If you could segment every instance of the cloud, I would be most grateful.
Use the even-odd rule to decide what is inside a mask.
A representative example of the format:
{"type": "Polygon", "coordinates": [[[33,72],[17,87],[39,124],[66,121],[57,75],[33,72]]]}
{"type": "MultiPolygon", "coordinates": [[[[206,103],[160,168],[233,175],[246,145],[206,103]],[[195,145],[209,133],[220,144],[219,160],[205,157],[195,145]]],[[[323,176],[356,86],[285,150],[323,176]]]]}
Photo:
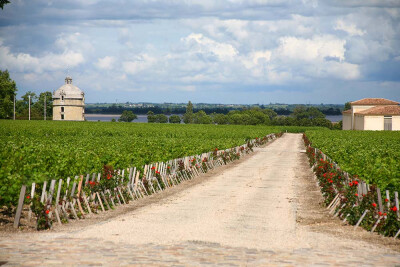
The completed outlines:
{"type": "MultiPolygon", "coordinates": [[[[352,83],[359,87],[358,94],[364,87],[373,88],[377,84],[386,82],[388,88],[386,92],[398,92],[398,82],[400,75],[400,31],[400,1],[356,0],[341,1],[315,0],[292,1],[288,0],[200,0],[178,1],[147,0],[110,2],[102,0],[78,1],[79,0],[38,1],[14,1],[5,7],[0,18],[0,68],[9,69],[12,76],[26,90],[37,90],[41,88],[56,88],[62,84],[67,67],[78,85],[87,91],[87,98],[104,101],[119,95],[130,98],[129,92],[134,92],[135,102],[147,99],[162,101],[169,99],[173,102],[188,96],[204,97],[204,103],[217,97],[221,101],[259,101],[260,94],[248,95],[247,90],[255,92],[289,90],[297,92],[295,100],[301,101],[301,95],[308,101],[312,88],[328,87],[332,84],[342,84],[335,92],[344,99],[352,83]]],[[[281,102],[285,102],[285,94],[277,93],[274,97],[281,95],[281,102]]],[[[317,98],[323,98],[323,94],[317,94],[317,98]]]]}
{"type": "Polygon", "coordinates": [[[202,35],[203,34],[197,34],[193,33],[186,37],[180,40],[185,43],[186,47],[187,45],[192,53],[200,55],[203,55],[208,58],[218,58],[218,60],[231,61],[238,55],[238,51],[231,45],[226,43],[220,43],[213,40],[202,35]]]}
{"type": "Polygon", "coordinates": [[[99,58],[96,64],[97,67],[101,69],[108,70],[112,69],[115,62],[116,61],[114,57],[108,56],[106,56],[102,58],[99,58]]]}
{"type": "Polygon", "coordinates": [[[80,53],[72,51],[65,51],[59,54],[51,53],[46,53],[41,56],[33,56],[27,53],[12,53],[9,47],[5,46],[4,47],[0,41],[0,68],[7,69],[12,71],[23,72],[27,72],[42,73],[48,71],[65,70],[69,67],[75,67],[79,65],[84,62],[84,56],[80,53]]]}
{"type": "Polygon", "coordinates": [[[360,29],[359,30],[355,24],[348,24],[342,20],[340,19],[336,21],[336,24],[334,28],[336,30],[341,30],[347,32],[349,35],[354,36],[362,36],[367,32],[360,29]]]}

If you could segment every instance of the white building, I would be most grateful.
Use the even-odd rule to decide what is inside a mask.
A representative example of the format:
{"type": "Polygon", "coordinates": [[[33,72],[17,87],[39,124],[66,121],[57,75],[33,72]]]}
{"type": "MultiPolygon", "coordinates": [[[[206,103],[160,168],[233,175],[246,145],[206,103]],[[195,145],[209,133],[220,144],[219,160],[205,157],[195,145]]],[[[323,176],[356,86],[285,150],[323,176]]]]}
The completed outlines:
{"type": "Polygon", "coordinates": [[[343,130],[400,130],[400,109],[399,102],[394,101],[381,98],[367,98],[352,102],[351,103],[351,109],[343,111],[343,127],[342,125],[343,130]]]}
{"type": "Polygon", "coordinates": [[[58,89],[53,93],[53,120],[83,121],[84,121],[84,93],[77,87],[72,84],[72,77],[65,77],[65,84],[58,89]]]}

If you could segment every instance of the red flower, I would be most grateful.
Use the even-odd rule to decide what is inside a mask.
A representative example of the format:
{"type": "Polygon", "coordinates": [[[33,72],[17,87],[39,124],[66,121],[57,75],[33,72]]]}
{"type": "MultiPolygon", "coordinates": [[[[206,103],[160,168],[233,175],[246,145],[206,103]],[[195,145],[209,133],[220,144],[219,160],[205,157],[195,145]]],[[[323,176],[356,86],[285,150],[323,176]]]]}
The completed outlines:
{"type": "Polygon", "coordinates": [[[355,185],[358,185],[358,181],[353,181],[354,186],[355,185]]]}
{"type": "Polygon", "coordinates": [[[397,210],[397,207],[395,206],[390,209],[394,212],[398,211],[397,210]]]}
{"type": "Polygon", "coordinates": [[[357,193],[354,195],[358,197],[358,194],[357,193]]]}
{"type": "Polygon", "coordinates": [[[382,214],[385,216],[387,216],[387,213],[382,214]]]}
{"type": "Polygon", "coordinates": [[[44,211],[47,213],[45,214],[49,214],[50,211],[48,210],[44,211]]]}
{"type": "Polygon", "coordinates": [[[25,198],[30,199],[30,195],[29,195],[25,198]]]}
{"type": "Polygon", "coordinates": [[[170,166],[166,167],[169,169],[170,169],[170,166]]]}
{"type": "Polygon", "coordinates": [[[160,172],[158,171],[156,171],[156,174],[160,174],[160,172]]]}
{"type": "Polygon", "coordinates": [[[379,216],[382,216],[382,212],[378,211],[380,212],[378,212],[379,216]]]}
{"type": "Polygon", "coordinates": [[[155,170],[155,167],[154,166],[150,169],[155,170]]]}
{"type": "Polygon", "coordinates": [[[351,183],[350,181],[349,186],[352,187],[353,185],[352,181],[351,183]]]}
{"type": "Polygon", "coordinates": [[[387,202],[390,200],[386,198],[384,201],[387,202]]]}
{"type": "Polygon", "coordinates": [[[108,174],[107,177],[107,179],[110,179],[111,178],[111,174],[108,174]]]}
{"type": "Polygon", "coordinates": [[[372,203],[372,206],[375,207],[378,205],[376,203],[372,203]]]}

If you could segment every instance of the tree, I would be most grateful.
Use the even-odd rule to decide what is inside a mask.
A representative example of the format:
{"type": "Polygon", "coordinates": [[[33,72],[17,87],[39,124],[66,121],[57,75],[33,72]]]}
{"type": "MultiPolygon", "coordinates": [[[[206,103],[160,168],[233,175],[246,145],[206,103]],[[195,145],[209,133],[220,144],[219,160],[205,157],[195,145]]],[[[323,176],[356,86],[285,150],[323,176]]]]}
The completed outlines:
{"type": "Polygon", "coordinates": [[[344,110],[350,110],[351,108],[351,102],[346,102],[344,108],[344,110]]]}
{"type": "Polygon", "coordinates": [[[212,114],[213,122],[219,125],[227,124],[228,123],[228,119],[226,115],[217,113],[214,113],[212,114]]]}
{"type": "Polygon", "coordinates": [[[171,115],[169,118],[169,123],[179,123],[177,124],[181,123],[181,117],[178,115],[171,115]]]}
{"type": "Polygon", "coordinates": [[[189,101],[187,106],[185,114],[183,116],[183,120],[185,124],[189,124],[194,122],[193,108],[193,104],[189,101]]]}
{"type": "Polygon", "coordinates": [[[8,0],[0,0],[0,8],[3,9],[4,5],[8,4],[9,3],[11,2],[8,0]]]}
{"type": "Polygon", "coordinates": [[[16,95],[17,89],[15,81],[14,81],[10,78],[8,70],[2,71],[0,69],[0,119],[7,119],[12,118],[13,114],[13,106],[14,96],[16,95]]]}
{"type": "Polygon", "coordinates": [[[131,111],[124,110],[122,114],[118,120],[118,121],[129,122],[130,122],[137,118],[137,116],[131,111]]]}
{"type": "Polygon", "coordinates": [[[156,115],[155,117],[154,112],[150,111],[148,111],[147,115],[148,123],[155,123],[156,121],[156,115]]]}
{"type": "Polygon", "coordinates": [[[194,118],[193,122],[196,124],[212,124],[212,118],[208,115],[202,110],[201,110],[194,114],[194,118]]]}
{"type": "Polygon", "coordinates": [[[52,107],[53,103],[52,98],[52,93],[48,91],[46,92],[40,93],[40,94],[37,101],[34,103],[32,107],[34,114],[37,114],[39,118],[43,118],[44,116],[44,103],[46,99],[46,117],[52,117],[52,107]]]}
{"type": "Polygon", "coordinates": [[[162,114],[157,114],[156,116],[155,114],[155,119],[156,117],[155,122],[158,123],[167,123],[168,121],[168,117],[166,115],[162,114]]]}

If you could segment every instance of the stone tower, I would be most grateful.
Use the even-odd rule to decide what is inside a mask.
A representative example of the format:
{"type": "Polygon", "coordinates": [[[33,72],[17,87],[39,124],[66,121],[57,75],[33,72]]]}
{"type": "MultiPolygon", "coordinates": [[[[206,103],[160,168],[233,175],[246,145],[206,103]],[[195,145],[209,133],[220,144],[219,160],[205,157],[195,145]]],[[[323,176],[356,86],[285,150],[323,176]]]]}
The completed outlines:
{"type": "Polygon", "coordinates": [[[65,77],[65,84],[55,91],[53,93],[53,120],[81,121],[84,121],[84,93],[77,87],[72,84],[72,77],[65,77]]]}

